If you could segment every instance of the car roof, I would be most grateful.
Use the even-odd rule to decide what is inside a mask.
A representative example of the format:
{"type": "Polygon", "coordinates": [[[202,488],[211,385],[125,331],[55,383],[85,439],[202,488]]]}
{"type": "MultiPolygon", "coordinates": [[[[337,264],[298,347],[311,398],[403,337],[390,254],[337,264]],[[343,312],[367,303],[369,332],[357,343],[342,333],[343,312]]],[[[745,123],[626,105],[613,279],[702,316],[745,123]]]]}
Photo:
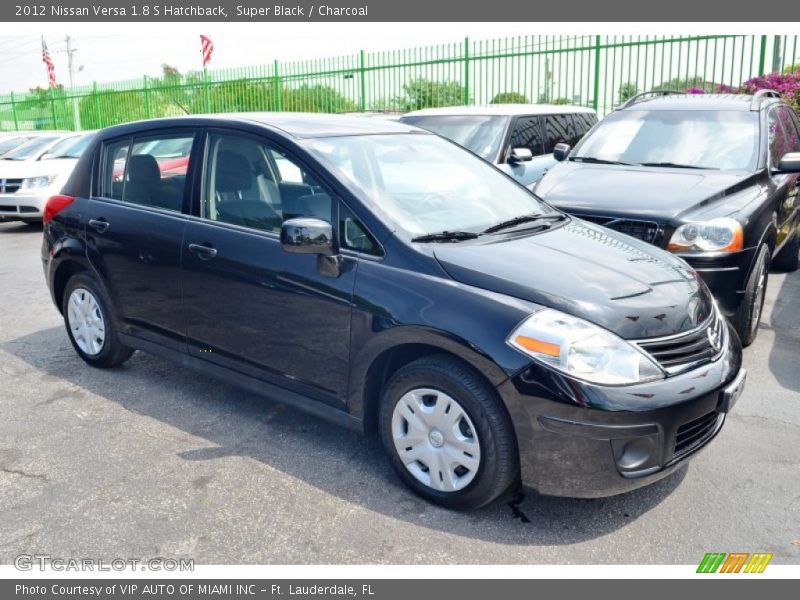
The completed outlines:
{"type": "MultiPolygon", "coordinates": [[[[637,99],[628,106],[623,106],[619,110],[708,110],[731,111],[750,111],[753,95],[737,94],[718,94],[706,93],[702,94],[680,93],[648,97],[637,99]]],[[[777,99],[765,98],[759,107],[764,107],[778,101],[777,99]]]]}
{"type": "Polygon", "coordinates": [[[199,127],[221,125],[236,123],[247,123],[266,126],[298,139],[389,133],[429,133],[415,127],[387,119],[373,119],[347,115],[318,113],[274,112],[253,112],[251,113],[228,113],[208,115],[194,115],[146,120],[115,126],[103,130],[100,136],[104,138],[176,126],[195,126],[199,127]]]}
{"type": "Polygon", "coordinates": [[[593,109],[577,105],[561,104],[492,104],[488,105],[466,106],[457,106],[423,109],[407,113],[403,116],[432,116],[436,115],[449,116],[504,116],[537,115],[576,113],[596,113],[593,109]]]}

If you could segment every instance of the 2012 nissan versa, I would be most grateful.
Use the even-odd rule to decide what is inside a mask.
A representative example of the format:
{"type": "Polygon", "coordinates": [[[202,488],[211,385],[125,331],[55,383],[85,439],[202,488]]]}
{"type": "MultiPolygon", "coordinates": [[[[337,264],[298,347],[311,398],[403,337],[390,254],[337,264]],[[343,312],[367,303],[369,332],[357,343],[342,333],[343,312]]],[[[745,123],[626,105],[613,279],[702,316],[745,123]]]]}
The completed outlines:
{"type": "Polygon", "coordinates": [[[166,357],[359,431],[378,430],[398,476],[419,495],[450,508],[473,510],[525,484],[544,494],[589,497],[612,495],[644,485],[670,474],[717,435],[744,385],[740,344],[701,279],[683,261],[649,244],[558,212],[497,169],[449,141],[405,124],[352,117],[285,113],[175,118],[115,126],[97,133],[62,192],[47,203],[42,257],[48,285],[76,352],[89,366],[114,368],[138,349],[166,357]],[[168,142],[185,155],[161,160],[147,151],[157,142],[168,142]]]}

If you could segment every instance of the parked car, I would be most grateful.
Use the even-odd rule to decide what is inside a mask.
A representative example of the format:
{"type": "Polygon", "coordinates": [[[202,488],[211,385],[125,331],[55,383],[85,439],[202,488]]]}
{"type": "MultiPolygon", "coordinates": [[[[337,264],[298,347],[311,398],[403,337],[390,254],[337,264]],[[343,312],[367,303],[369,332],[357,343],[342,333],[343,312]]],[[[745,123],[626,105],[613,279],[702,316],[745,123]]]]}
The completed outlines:
{"type": "Polygon", "coordinates": [[[751,95],[654,93],[634,97],[608,117],[573,149],[558,147],[554,156],[563,163],[552,169],[534,189],[543,199],[565,211],[638,238],[677,254],[700,273],[714,294],[723,313],[730,318],[744,345],[749,345],[756,338],[771,264],[785,270],[797,269],[800,249],[800,177],[800,125],[796,113],[773,92],[766,91],[751,95]]]}
{"type": "Polygon", "coordinates": [[[0,134],[0,157],[27,142],[36,137],[48,136],[53,135],[52,131],[43,132],[39,131],[13,131],[0,134]]]}
{"type": "Polygon", "coordinates": [[[90,140],[91,134],[59,133],[34,136],[33,138],[0,157],[0,221],[19,220],[30,224],[41,223],[45,204],[48,198],[59,191],[74,167],[82,151],[90,140]]]}
{"type": "Polygon", "coordinates": [[[404,114],[399,120],[428,130],[452,140],[494,164],[525,186],[533,186],[546,171],[556,164],[552,154],[555,144],[566,143],[574,146],[598,121],[594,110],[582,106],[535,104],[497,104],[485,106],[452,107],[425,109],[404,114]]]}
{"type": "Polygon", "coordinates": [[[47,283],[76,353],[92,367],[114,367],[138,349],[159,355],[359,431],[378,430],[395,469],[403,481],[427,500],[460,510],[479,507],[516,490],[520,479],[545,494],[591,497],[615,494],[653,482],[673,472],[718,434],[745,381],[739,340],[721,317],[705,284],[683,261],[648,244],[558,212],[486,162],[449,141],[410,126],[383,120],[315,114],[270,113],[176,118],[116,126],[97,133],[61,193],[47,202],[42,257],[47,283]],[[163,175],[146,145],[155,140],[190,141],[186,175],[163,175]],[[121,182],[113,175],[122,156],[125,160],[121,182]]]}

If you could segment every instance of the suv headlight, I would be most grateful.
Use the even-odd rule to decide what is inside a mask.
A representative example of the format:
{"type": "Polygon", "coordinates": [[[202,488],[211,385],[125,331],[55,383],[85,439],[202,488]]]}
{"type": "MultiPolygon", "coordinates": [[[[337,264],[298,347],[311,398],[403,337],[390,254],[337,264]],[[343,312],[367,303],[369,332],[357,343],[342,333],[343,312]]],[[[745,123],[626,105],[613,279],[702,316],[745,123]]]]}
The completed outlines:
{"type": "Polygon", "coordinates": [[[687,223],[678,227],[669,242],[667,249],[672,252],[731,252],[741,250],[743,246],[743,229],[741,224],[734,219],[725,217],[697,223],[687,223]]]}
{"type": "Polygon", "coordinates": [[[51,185],[56,178],[56,175],[48,175],[44,176],[41,176],[23,179],[19,188],[24,190],[29,189],[38,189],[45,188],[51,185]]]}
{"type": "Polygon", "coordinates": [[[624,385],[661,379],[665,376],[662,370],[642,351],[609,331],[584,320],[552,309],[543,309],[527,318],[512,332],[507,341],[513,347],[525,354],[572,377],[601,385],[624,385]]]}

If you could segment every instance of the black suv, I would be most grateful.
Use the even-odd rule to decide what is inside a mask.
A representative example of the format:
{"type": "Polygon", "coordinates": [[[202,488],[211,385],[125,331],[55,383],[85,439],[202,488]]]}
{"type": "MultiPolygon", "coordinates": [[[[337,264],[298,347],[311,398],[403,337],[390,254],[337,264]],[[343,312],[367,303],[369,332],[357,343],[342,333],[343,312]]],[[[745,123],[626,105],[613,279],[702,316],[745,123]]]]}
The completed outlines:
{"type": "Polygon", "coordinates": [[[800,123],[794,111],[774,92],[764,90],[755,95],[689,94],[670,92],[652,92],[633,97],[593,129],[570,153],[570,147],[560,146],[553,154],[563,163],[552,169],[534,189],[549,203],[575,215],[620,231],[676,253],[698,271],[712,290],[724,314],[730,318],[744,345],[751,344],[758,331],[770,264],[785,270],[796,270],[800,251],[800,123]]]}
{"type": "Polygon", "coordinates": [[[47,202],[42,256],[47,282],[77,354],[93,367],[114,367],[139,349],[166,357],[359,431],[378,429],[396,471],[411,488],[430,500],[455,508],[481,507],[524,481],[543,493],[578,496],[612,495],[663,478],[716,436],[744,384],[740,343],[721,317],[706,286],[683,261],[650,245],[556,211],[492,166],[451,142],[408,125],[353,117],[293,113],[168,119],[123,125],[101,131],[84,154],[64,190],[47,202]],[[170,155],[156,156],[154,148],[175,148],[170,155]]]}

